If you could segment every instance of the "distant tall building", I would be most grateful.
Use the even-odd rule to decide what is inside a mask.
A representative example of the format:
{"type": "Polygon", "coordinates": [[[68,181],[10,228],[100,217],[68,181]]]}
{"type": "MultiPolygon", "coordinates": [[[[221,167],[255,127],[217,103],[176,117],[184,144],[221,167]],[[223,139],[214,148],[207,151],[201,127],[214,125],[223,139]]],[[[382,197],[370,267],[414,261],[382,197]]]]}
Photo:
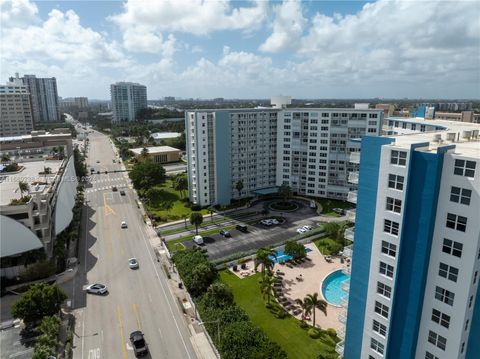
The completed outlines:
{"type": "Polygon", "coordinates": [[[5,85],[0,86],[0,137],[16,136],[29,134],[33,129],[33,121],[31,107],[30,95],[27,88],[19,78],[17,78],[5,85]]]}
{"type": "Polygon", "coordinates": [[[76,107],[80,109],[86,108],[89,106],[87,97],[75,97],[73,98],[68,98],[60,99],[60,107],[64,108],[71,107],[76,107]]]}
{"type": "Polygon", "coordinates": [[[25,75],[20,79],[17,73],[15,78],[11,77],[10,81],[21,79],[28,90],[31,98],[32,114],[34,123],[43,122],[60,122],[61,118],[59,110],[59,104],[56,79],[54,77],[50,78],[38,78],[34,75],[25,75]]]}
{"type": "Polygon", "coordinates": [[[139,110],[147,108],[147,93],[146,86],[137,83],[125,82],[118,82],[111,85],[111,96],[113,115],[113,122],[128,121],[135,121],[139,110]]]}

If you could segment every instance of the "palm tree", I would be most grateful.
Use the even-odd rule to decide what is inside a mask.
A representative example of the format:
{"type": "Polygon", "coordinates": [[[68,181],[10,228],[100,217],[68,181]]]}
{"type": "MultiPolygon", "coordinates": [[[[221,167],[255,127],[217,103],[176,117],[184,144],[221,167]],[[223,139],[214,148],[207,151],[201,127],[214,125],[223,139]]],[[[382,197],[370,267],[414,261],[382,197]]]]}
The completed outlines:
{"type": "Polygon", "coordinates": [[[311,314],[311,309],[312,309],[307,301],[300,299],[296,299],[295,302],[301,307],[302,311],[302,316],[301,320],[304,321],[305,317],[310,314],[311,314]]]}
{"type": "Polygon", "coordinates": [[[181,175],[176,178],[173,184],[173,188],[177,191],[179,191],[181,195],[181,197],[184,197],[184,192],[188,190],[188,182],[187,178],[183,175],[181,175]]]}
{"type": "Polygon", "coordinates": [[[238,196],[240,197],[241,196],[241,192],[244,187],[243,183],[240,179],[236,184],[236,186],[235,187],[238,192],[238,196]]]}
{"type": "Polygon", "coordinates": [[[145,147],[141,150],[140,157],[143,161],[144,160],[148,159],[149,155],[149,150],[145,147]]]}
{"type": "Polygon", "coordinates": [[[29,189],[29,185],[26,182],[20,181],[18,184],[21,196],[22,199],[23,197],[23,193],[26,192],[28,193],[29,189]]]}
{"type": "Polygon", "coordinates": [[[308,294],[305,298],[304,300],[312,311],[313,313],[313,324],[314,328],[315,326],[316,315],[315,317],[316,310],[314,309],[318,309],[321,311],[326,315],[327,315],[327,302],[323,300],[318,298],[318,293],[314,293],[312,294],[308,294]]]}
{"type": "Polygon", "coordinates": [[[261,292],[264,298],[267,297],[267,303],[270,303],[270,300],[275,282],[275,278],[271,275],[267,275],[267,276],[263,278],[260,284],[260,286],[261,292]]]}
{"type": "Polygon", "coordinates": [[[276,259],[277,258],[277,254],[275,250],[268,248],[261,248],[257,251],[255,261],[255,271],[260,264],[262,268],[261,272],[262,274],[262,279],[265,275],[265,271],[269,269],[269,271],[273,269],[275,263],[273,259],[272,258],[276,259]]]}
{"type": "Polygon", "coordinates": [[[201,224],[203,221],[203,217],[201,213],[199,212],[192,212],[190,216],[190,222],[193,226],[194,224],[196,229],[196,233],[198,236],[198,228],[201,224]]]}

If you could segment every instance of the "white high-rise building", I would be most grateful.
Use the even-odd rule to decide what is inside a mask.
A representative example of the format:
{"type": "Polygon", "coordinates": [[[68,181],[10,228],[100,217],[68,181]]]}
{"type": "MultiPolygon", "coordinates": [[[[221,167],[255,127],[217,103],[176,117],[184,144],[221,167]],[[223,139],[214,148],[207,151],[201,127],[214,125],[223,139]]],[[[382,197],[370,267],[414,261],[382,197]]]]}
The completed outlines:
{"type": "Polygon", "coordinates": [[[113,115],[113,122],[131,121],[135,121],[139,110],[147,108],[147,91],[146,86],[137,83],[125,82],[118,82],[111,85],[111,96],[113,115]]]}
{"type": "Polygon", "coordinates": [[[0,137],[19,136],[29,134],[33,129],[33,122],[30,95],[27,88],[19,78],[0,86],[0,137]]]}
{"type": "Polygon", "coordinates": [[[345,339],[337,345],[337,351],[345,358],[373,359],[388,358],[444,359],[461,358],[473,359],[480,357],[480,273],[480,125],[453,122],[398,118],[389,118],[387,122],[392,135],[381,137],[364,137],[361,142],[361,154],[355,228],[353,233],[353,254],[349,290],[346,332],[340,331],[345,339]]]}
{"type": "Polygon", "coordinates": [[[189,176],[190,200],[203,206],[213,204],[227,204],[233,199],[277,192],[278,187],[283,184],[290,185],[294,193],[316,197],[324,197],[346,200],[349,192],[355,189],[356,185],[348,182],[348,173],[357,165],[348,163],[352,153],[358,157],[359,144],[358,139],[365,135],[376,136],[380,135],[383,118],[383,110],[355,109],[287,109],[281,107],[277,109],[251,109],[199,110],[186,112],[186,135],[189,176]]]}

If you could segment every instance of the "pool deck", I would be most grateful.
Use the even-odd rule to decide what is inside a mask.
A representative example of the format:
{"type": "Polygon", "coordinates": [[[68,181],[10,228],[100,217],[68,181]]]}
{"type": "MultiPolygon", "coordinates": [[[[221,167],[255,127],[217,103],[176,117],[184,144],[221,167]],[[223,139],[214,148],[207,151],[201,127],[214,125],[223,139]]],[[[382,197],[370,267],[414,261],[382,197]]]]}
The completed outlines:
{"type": "MultiPolygon", "coordinates": [[[[284,288],[283,293],[286,298],[292,301],[298,299],[302,299],[308,294],[319,293],[319,298],[323,298],[321,287],[323,279],[329,274],[337,270],[342,269],[344,265],[340,263],[340,259],[335,259],[330,263],[328,263],[313,242],[305,245],[305,246],[312,250],[307,254],[311,260],[303,263],[295,265],[291,269],[287,265],[275,264],[274,271],[279,270],[284,273],[284,288]],[[302,281],[295,279],[301,275],[302,281]]],[[[342,312],[342,308],[328,304],[327,309],[327,317],[320,310],[316,309],[316,324],[324,329],[331,328],[338,329],[341,324],[338,319],[338,315],[342,312]]],[[[301,314],[296,317],[301,320],[301,314]]]]}

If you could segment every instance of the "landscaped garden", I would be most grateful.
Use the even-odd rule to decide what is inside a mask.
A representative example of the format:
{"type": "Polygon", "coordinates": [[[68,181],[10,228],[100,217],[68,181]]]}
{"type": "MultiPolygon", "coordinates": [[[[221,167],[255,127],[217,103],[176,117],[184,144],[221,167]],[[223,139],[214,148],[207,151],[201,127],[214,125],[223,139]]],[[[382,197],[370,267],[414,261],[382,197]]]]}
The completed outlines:
{"type": "Polygon", "coordinates": [[[321,214],[327,216],[337,217],[340,215],[333,210],[337,208],[346,210],[348,209],[355,208],[355,205],[349,202],[331,199],[316,199],[317,202],[321,205],[322,209],[322,210],[321,214]]]}
{"type": "Polygon", "coordinates": [[[344,247],[350,245],[352,242],[346,239],[344,235],[345,231],[349,226],[347,222],[341,223],[332,222],[330,223],[323,224],[323,228],[327,236],[321,238],[314,241],[315,244],[323,255],[338,255],[342,251],[344,247]]]}

